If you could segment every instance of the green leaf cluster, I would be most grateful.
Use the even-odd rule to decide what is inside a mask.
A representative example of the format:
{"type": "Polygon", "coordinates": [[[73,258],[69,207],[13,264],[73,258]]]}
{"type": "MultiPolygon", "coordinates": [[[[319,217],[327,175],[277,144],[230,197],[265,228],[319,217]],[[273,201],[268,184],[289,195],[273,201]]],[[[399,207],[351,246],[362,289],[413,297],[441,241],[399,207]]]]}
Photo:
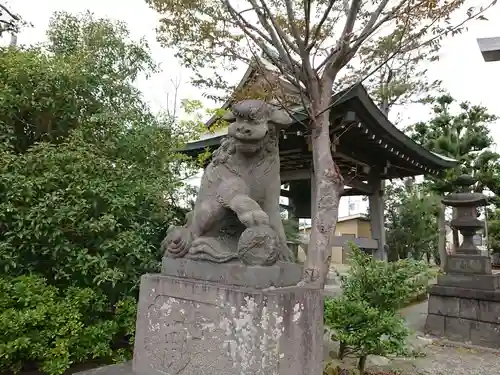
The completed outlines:
{"type": "Polygon", "coordinates": [[[112,307],[105,295],[91,288],[83,288],[71,287],[62,291],[48,284],[45,279],[38,276],[20,276],[13,278],[0,278],[0,371],[17,372],[29,364],[39,367],[41,371],[50,375],[61,375],[71,364],[81,362],[90,358],[113,361],[128,356],[127,352],[120,348],[121,340],[133,341],[135,319],[135,300],[131,298],[123,299],[112,307]]]}
{"type": "Polygon", "coordinates": [[[0,218],[2,233],[0,244],[0,273],[15,275],[34,272],[44,275],[50,282],[62,287],[70,286],[99,287],[114,301],[136,289],[140,275],[158,269],[161,256],[159,249],[165,228],[183,217],[183,210],[174,206],[176,181],[175,170],[169,170],[175,159],[169,155],[167,149],[161,149],[164,130],[145,127],[99,140],[99,144],[89,142],[82,132],[76,131],[61,144],[39,143],[24,154],[8,154],[0,168],[0,218]]]}
{"type": "Polygon", "coordinates": [[[367,355],[376,355],[401,354],[406,351],[405,340],[409,333],[404,320],[398,313],[399,309],[426,291],[431,274],[424,263],[407,260],[390,263],[376,260],[353,245],[350,260],[350,268],[347,274],[342,277],[342,294],[339,298],[325,300],[324,320],[332,335],[332,339],[340,342],[339,356],[341,360],[346,354],[355,354],[359,359],[358,371],[363,374],[367,355]]]}
{"type": "Polygon", "coordinates": [[[352,253],[349,260],[350,267],[348,273],[342,278],[342,287],[343,295],[352,300],[358,300],[367,301],[371,306],[384,311],[395,312],[402,308],[412,301],[418,296],[426,292],[430,278],[432,274],[427,264],[410,259],[404,259],[394,262],[389,263],[377,260],[352,245],[352,253]]]}
{"type": "MultiPolygon", "coordinates": [[[[471,187],[474,192],[482,193],[488,190],[497,196],[500,194],[500,156],[495,150],[495,145],[489,128],[499,119],[496,115],[490,113],[484,106],[474,105],[469,102],[458,102],[448,94],[436,97],[428,97],[424,102],[432,108],[432,116],[429,121],[416,123],[408,129],[411,137],[416,141],[431,151],[456,159],[458,163],[456,167],[446,171],[439,177],[427,176],[424,183],[431,192],[440,196],[457,191],[462,188],[457,185],[457,177],[463,174],[470,175],[476,179],[476,183],[471,187]]],[[[499,228],[494,207],[499,207],[499,202],[496,198],[491,200],[494,206],[490,208],[490,216],[492,220],[488,222],[488,229],[489,244],[492,249],[498,249],[499,228]]]]}
{"type": "MultiPolygon", "coordinates": [[[[498,254],[500,254],[500,209],[498,209],[498,203],[495,199],[495,207],[488,208],[488,223],[487,221],[488,229],[488,246],[492,253],[497,255],[494,256],[498,258],[498,254]]],[[[498,262],[498,260],[495,261],[498,262]]]]}
{"type": "Polygon", "coordinates": [[[351,353],[356,354],[360,359],[358,370],[364,371],[364,362],[369,354],[370,355],[405,354],[405,349],[404,344],[409,332],[403,319],[393,313],[375,308],[365,301],[352,301],[342,296],[338,301],[332,299],[325,301],[325,314],[324,319],[328,324],[328,328],[334,332],[332,338],[339,341],[343,350],[341,357],[351,353]]]}

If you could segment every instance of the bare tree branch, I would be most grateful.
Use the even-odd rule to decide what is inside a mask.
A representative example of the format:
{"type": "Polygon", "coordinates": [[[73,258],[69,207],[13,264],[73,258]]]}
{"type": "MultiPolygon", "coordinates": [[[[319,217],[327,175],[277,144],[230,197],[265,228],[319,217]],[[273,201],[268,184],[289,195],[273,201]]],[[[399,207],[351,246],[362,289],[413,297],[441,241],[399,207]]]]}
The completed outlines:
{"type": "MultiPolygon", "coordinates": [[[[271,62],[281,71],[282,65],[288,61],[289,61],[286,51],[282,48],[283,57],[280,52],[279,55],[283,60],[281,61],[273,54],[270,51],[268,47],[265,43],[266,39],[260,39],[249,30],[253,30],[254,26],[252,24],[248,28],[249,23],[232,7],[228,0],[224,0],[229,13],[233,16],[236,24],[243,32],[246,38],[250,38],[262,51],[271,62]]],[[[287,74],[283,69],[282,74],[287,74]]],[[[295,83],[300,87],[300,82],[295,83]]],[[[290,70],[293,70],[293,66],[290,66],[290,70]]],[[[274,42],[269,44],[275,46],[274,42]]]]}
{"type": "Polygon", "coordinates": [[[226,0],[224,1],[227,7],[230,14],[238,20],[237,25],[239,27],[243,30],[247,30],[248,29],[255,31],[264,41],[272,45],[273,44],[273,40],[272,40],[260,30],[256,27],[248,22],[241,14],[249,10],[240,11],[242,12],[237,12],[230,4],[228,0],[226,0]],[[244,28],[241,27],[243,26],[240,25],[244,25],[244,28]]]}
{"type": "Polygon", "coordinates": [[[285,48],[289,48],[295,53],[299,54],[299,49],[288,36],[280,26],[272,12],[267,5],[265,0],[260,0],[262,7],[269,18],[273,27],[280,39],[284,47],[285,48]]]}
{"type": "MultiPolygon", "coordinates": [[[[255,63],[256,63],[258,68],[261,72],[264,79],[269,86],[272,87],[272,84],[267,77],[266,72],[266,68],[261,65],[259,56],[251,49],[251,53],[253,54],[255,63]]],[[[294,120],[302,125],[307,128],[306,124],[304,124],[301,120],[296,117],[296,114],[289,110],[288,106],[283,102],[281,98],[276,97],[276,99],[280,105],[294,120]]],[[[299,85],[298,89],[300,98],[305,109],[307,110],[309,106],[306,103],[304,96],[304,90],[299,85]]]]}
{"type": "MultiPolygon", "coordinates": [[[[407,2],[407,0],[402,0],[389,12],[381,19],[377,23],[377,21],[387,4],[389,0],[383,0],[382,2],[373,14],[361,33],[357,39],[356,37],[356,42],[351,48],[352,52],[356,53],[359,48],[364,42],[367,38],[374,34],[382,25],[391,20],[392,20],[402,7],[406,4],[410,7],[410,3],[407,2]]],[[[411,8],[417,9],[421,4],[427,0],[423,0],[415,4],[411,8]]]]}
{"type": "MultiPolygon", "coordinates": [[[[363,29],[363,30],[360,35],[369,35],[372,33],[371,30],[382,13],[386,7],[389,1],[390,0],[383,0],[375,10],[372,14],[369,20],[363,29]]],[[[402,0],[396,7],[395,9],[397,9],[404,4],[407,0],[402,0]]]]}
{"type": "MultiPolygon", "coordinates": [[[[385,65],[394,58],[397,54],[401,52],[403,46],[402,41],[403,43],[404,34],[409,25],[409,15],[405,21],[403,32],[400,37],[398,45],[390,55],[383,61],[379,64],[370,72],[363,77],[357,84],[360,84],[378,71],[385,65]]],[[[348,94],[355,85],[352,85],[350,89],[349,89],[340,97],[334,102],[329,104],[318,116],[327,111],[338,103],[342,98],[348,94]]]]}
{"type": "Polygon", "coordinates": [[[297,46],[299,54],[302,55],[302,53],[305,48],[304,42],[301,37],[298,28],[297,28],[295,15],[293,9],[293,0],[284,0],[285,2],[287,13],[288,20],[291,32],[295,40],[295,42],[297,46]]]}
{"type": "Polygon", "coordinates": [[[255,0],[248,0],[254,8],[254,10],[258,17],[261,24],[266,30],[273,41],[273,46],[277,49],[281,56],[286,62],[287,56],[285,52],[286,44],[293,50],[295,48],[292,42],[288,39],[284,33],[283,34],[285,37],[284,42],[278,37],[277,33],[283,32],[278,24],[278,29],[276,29],[276,23],[264,0],[260,0],[262,6],[259,6],[255,0]],[[266,15],[271,17],[272,26],[266,18],[266,15]],[[266,14],[262,13],[261,9],[265,9],[264,10],[266,14]]]}
{"type": "Polygon", "coordinates": [[[486,7],[482,8],[478,11],[476,13],[472,13],[465,18],[462,22],[458,24],[453,27],[449,28],[441,33],[426,41],[420,44],[419,47],[421,47],[429,44],[443,36],[458,29],[464,25],[467,22],[479,16],[484,13],[490,8],[496,4],[497,0],[494,0],[490,2],[490,4],[486,7]]]}
{"type": "MultiPolygon", "coordinates": [[[[291,55],[290,51],[287,50],[286,46],[287,42],[281,38],[284,32],[279,25],[264,0],[260,0],[267,15],[270,19],[274,27],[278,31],[278,35],[283,45],[285,53],[286,53],[288,58],[291,62],[291,72],[295,77],[295,78],[298,83],[297,90],[302,90],[300,83],[304,84],[307,91],[309,84],[308,76],[312,69],[307,69],[308,65],[310,68],[310,57],[307,51],[303,47],[299,54],[301,58],[302,63],[302,70],[300,65],[291,55]],[[304,71],[304,64],[307,67],[304,71]]],[[[294,50],[298,50],[297,46],[294,50]]]]}
{"type": "Polygon", "coordinates": [[[326,61],[325,65],[325,69],[323,75],[329,77],[333,79],[336,75],[344,62],[346,53],[348,52],[350,39],[352,38],[352,34],[356,19],[360,9],[361,0],[352,0],[344,27],[338,42],[339,44],[338,51],[330,56],[326,61]]]}
{"type": "MultiPolygon", "coordinates": [[[[313,36],[312,40],[306,47],[307,50],[312,50],[316,44],[319,38],[322,26],[326,21],[331,12],[331,11],[336,0],[329,0],[329,1],[328,5],[319,22],[313,29],[313,36]]],[[[305,2],[309,2],[309,4],[311,0],[304,0],[305,2]]]]}
{"type": "Polygon", "coordinates": [[[309,42],[310,33],[311,19],[311,0],[303,0],[303,5],[305,18],[305,22],[304,29],[305,27],[304,34],[304,44],[307,48],[307,46],[309,42]]]}
{"type": "Polygon", "coordinates": [[[0,14],[1,16],[2,12],[3,11],[9,15],[14,21],[20,21],[20,17],[17,15],[11,12],[5,5],[1,4],[0,5],[0,9],[1,7],[0,14]]]}

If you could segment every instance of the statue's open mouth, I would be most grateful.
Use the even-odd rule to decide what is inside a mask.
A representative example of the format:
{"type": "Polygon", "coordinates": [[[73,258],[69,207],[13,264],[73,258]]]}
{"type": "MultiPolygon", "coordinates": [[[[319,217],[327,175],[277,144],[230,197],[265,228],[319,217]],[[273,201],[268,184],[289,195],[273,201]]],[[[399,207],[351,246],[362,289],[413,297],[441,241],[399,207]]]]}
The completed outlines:
{"type": "Polygon", "coordinates": [[[253,145],[257,144],[262,141],[262,138],[253,138],[245,136],[235,135],[234,137],[238,142],[239,143],[253,145]]]}

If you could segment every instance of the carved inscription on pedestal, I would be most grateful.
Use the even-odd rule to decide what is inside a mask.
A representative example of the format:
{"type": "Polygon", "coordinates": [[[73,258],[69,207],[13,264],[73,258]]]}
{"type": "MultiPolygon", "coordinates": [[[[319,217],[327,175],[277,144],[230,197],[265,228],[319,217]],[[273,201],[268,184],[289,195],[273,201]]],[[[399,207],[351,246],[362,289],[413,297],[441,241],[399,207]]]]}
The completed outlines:
{"type": "Polygon", "coordinates": [[[216,313],[217,306],[202,303],[195,301],[165,296],[158,296],[153,304],[148,307],[147,317],[149,322],[148,329],[144,344],[144,348],[149,360],[150,368],[160,371],[165,374],[172,375],[187,374],[191,375],[202,374],[202,369],[197,367],[196,358],[203,354],[207,345],[205,341],[215,326],[211,318],[206,318],[213,315],[209,313],[216,313]]]}
{"type": "Polygon", "coordinates": [[[447,267],[447,272],[452,272],[472,274],[483,274],[490,273],[490,261],[488,257],[463,257],[465,256],[459,257],[453,255],[449,257],[447,267]]]}

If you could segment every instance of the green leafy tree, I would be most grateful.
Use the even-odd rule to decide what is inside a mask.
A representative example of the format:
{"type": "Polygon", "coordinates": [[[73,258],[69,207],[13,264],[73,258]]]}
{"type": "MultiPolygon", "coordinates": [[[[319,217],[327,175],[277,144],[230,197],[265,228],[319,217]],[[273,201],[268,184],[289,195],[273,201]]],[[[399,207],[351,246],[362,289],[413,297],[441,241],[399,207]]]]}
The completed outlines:
{"type": "Polygon", "coordinates": [[[49,43],[46,48],[8,49],[0,51],[1,79],[6,89],[2,93],[1,127],[5,145],[0,177],[2,237],[0,249],[3,272],[11,273],[40,272],[52,282],[85,286],[98,284],[117,297],[129,293],[137,283],[140,273],[157,268],[159,244],[167,223],[179,216],[175,191],[180,185],[182,173],[179,156],[169,151],[179,143],[169,123],[155,118],[132,83],[139,74],[147,73],[153,65],[147,47],[129,40],[127,31],[122,24],[94,18],[89,12],[80,18],[59,12],[53,18],[48,31],[49,43]]]}
{"type": "Polygon", "coordinates": [[[385,194],[386,198],[385,225],[387,231],[386,235],[389,252],[389,260],[404,259],[410,257],[419,260],[424,256],[429,260],[431,255],[435,255],[434,249],[437,249],[438,231],[437,223],[438,205],[439,203],[435,197],[426,193],[421,184],[415,185],[407,182],[406,184],[397,185],[393,184],[386,186],[385,194]]]}
{"type": "Polygon", "coordinates": [[[370,306],[367,302],[350,300],[342,295],[338,300],[326,299],[324,317],[325,323],[332,332],[332,339],[340,342],[341,350],[337,359],[342,360],[347,354],[354,354],[359,357],[358,365],[359,375],[365,374],[366,358],[371,355],[405,354],[405,340],[409,334],[404,319],[390,312],[380,310],[370,306]]]}
{"type": "MultiPolygon", "coordinates": [[[[44,275],[50,282],[63,287],[71,285],[90,287],[96,286],[104,290],[113,303],[135,290],[141,274],[159,269],[159,248],[166,227],[182,217],[182,210],[177,209],[175,189],[179,182],[172,167],[176,157],[164,146],[169,144],[167,129],[149,124],[136,129],[122,130],[124,134],[117,134],[120,125],[107,121],[102,131],[107,135],[90,143],[85,132],[88,127],[76,130],[61,144],[42,143],[31,147],[25,154],[5,156],[0,172],[2,239],[0,243],[0,271],[10,275],[33,272],[44,275]]],[[[95,131],[98,124],[87,124],[95,131]]]]}
{"type": "MultiPolygon", "coordinates": [[[[282,77],[287,78],[298,98],[296,104],[302,104],[310,120],[306,126],[312,135],[311,141],[318,205],[312,224],[311,239],[304,273],[306,282],[316,287],[323,287],[326,280],[331,246],[331,235],[334,231],[338,214],[338,203],[344,186],[340,172],[332,157],[329,132],[331,99],[343,69],[371,39],[384,34],[395,35],[391,51],[388,55],[389,60],[409,47],[440,40],[462,26],[449,24],[450,15],[464,5],[462,0],[443,3],[423,1],[415,3],[408,0],[381,0],[366,2],[355,0],[349,2],[323,1],[268,0],[222,1],[207,1],[145,0],[161,14],[159,38],[165,46],[173,49],[184,65],[194,71],[194,83],[227,93],[234,88],[227,80],[227,72],[236,69],[238,61],[254,65],[266,77],[270,77],[261,56],[273,65],[282,77]]],[[[278,79],[278,87],[270,83],[271,92],[263,89],[265,99],[273,98],[280,102],[288,101],[278,79]]],[[[483,14],[485,7],[466,14],[464,22],[483,14]]]]}
{"type": "MultiPolygon", "coordinates": [[[[139,278],[143,273],[157,271],[161,265],[160,243],[169,224],[179,224],[187,212],[181,207],[183,179],[192,170],[174,150],[183,143],[183,128],[193,132],[193,124],[153,115],[134,84],[135,78],[152,70],[154,64],[144,43],[131,41],[123,24],[95,18],[89,12],[80,17],[58,12],[50,22],[48,43],[37,47],[0,49],[0,82],[3,89],[0,95],[0,306],[0,368],[12,371],[38,364],[44,373],[60,375],[72,364],[92,359],[116,359],[129,357],[134,332],[135,308],[139,278]]],[[[185,109],[195,111],[200,108],[184,103],[185,109]]]]}
{"type": "Polygon", "coordinates": [[[373,307],[386,311],[396,312],[403,307],[420,296],[427,291],[428,283],[431,276],[428,265],[422,262],[409,259],[403,259],[396,262],[387,263],[373,258],[360,250],[354,246],[350,246],[353,250],[349,260],[350,267],[348,273],[342,278],[342,289],[343,293],[348,299],[353,300],[367,301],[373,307]]]}
{"type": "Polygon", "coordinates": [[[48,44],[35,48],[2,50],[0,78],[4,85],[2,96],[2,113],[0,117],[1,135],[8,138],[15,152],[24,152],[36,142],[45,141],[56,143],[63,141],[70,131],[82,123],[95,120],[99,117],[109,117],[119,122],[137,126],[144,122],[152,122],[152,117],[137,88],[132,84],[139,75],[151,73],[156,68],[144,41],[132,41],[124,24],[103,19],[97,19],[90,13],[86,13],[80,17],[64,13],[56,13],[50,22],[48,32],[48,44]]]}

